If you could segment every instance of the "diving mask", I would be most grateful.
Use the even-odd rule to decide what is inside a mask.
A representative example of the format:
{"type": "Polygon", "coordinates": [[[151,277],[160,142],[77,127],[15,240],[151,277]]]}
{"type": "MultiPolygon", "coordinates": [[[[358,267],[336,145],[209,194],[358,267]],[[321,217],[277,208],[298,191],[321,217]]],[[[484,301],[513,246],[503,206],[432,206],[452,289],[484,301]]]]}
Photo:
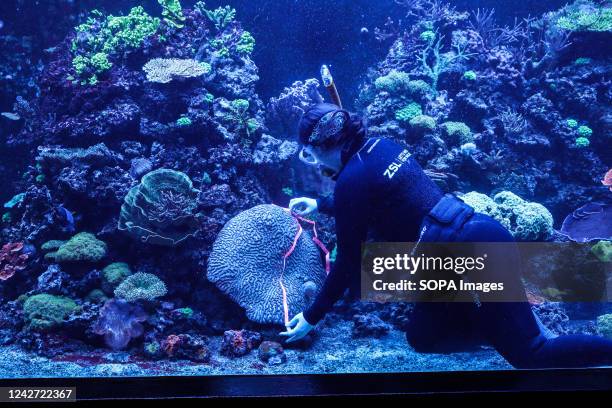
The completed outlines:
{"type": "Polygon", "coordinates": [[[310,166],[317,167],[321,174],[325,177],[332,178],[336,177],[337,173],[336,171],[322,164],[315,154],[310,146],[304,146],[300,151],[298,158],[304,163],[310,166]]]}

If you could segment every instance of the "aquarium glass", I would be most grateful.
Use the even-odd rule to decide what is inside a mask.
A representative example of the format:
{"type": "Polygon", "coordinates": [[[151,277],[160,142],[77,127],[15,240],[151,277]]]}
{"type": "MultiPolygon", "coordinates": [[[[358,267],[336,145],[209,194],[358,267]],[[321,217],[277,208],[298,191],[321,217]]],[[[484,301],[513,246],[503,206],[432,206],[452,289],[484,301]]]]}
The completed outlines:
{"type": "Polygon", "coordinates": [[[115,377],[333,374],[500,370],[612,366],[612,3],[607,0],[471,0],[82,0],[3,0],[0,5],[0,179],[0,378],[115,377]],[[407,295],[412,280],[421,293],[407,295]]]}

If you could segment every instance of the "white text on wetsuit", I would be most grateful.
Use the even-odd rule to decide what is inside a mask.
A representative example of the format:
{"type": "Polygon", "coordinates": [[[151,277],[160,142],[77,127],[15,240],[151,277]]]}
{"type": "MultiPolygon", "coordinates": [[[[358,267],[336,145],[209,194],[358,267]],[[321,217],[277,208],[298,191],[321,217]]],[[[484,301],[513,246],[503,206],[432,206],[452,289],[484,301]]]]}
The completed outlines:
{"type": "Polygon", "coordinates": [[[388,167],[384,172],[384,176],[388,177],[390,180],[394,176],[403,164],[410,158],[411,154],[408,150],[404,149],[392,163],[388,167]]]}

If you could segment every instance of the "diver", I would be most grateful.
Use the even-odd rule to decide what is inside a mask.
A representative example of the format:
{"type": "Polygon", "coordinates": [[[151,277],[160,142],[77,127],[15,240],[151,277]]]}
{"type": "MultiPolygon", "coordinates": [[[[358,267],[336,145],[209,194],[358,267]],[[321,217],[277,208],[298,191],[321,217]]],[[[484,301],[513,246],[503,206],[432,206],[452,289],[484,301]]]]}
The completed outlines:
{"type": "MultiPolygon", "coordinates": [[[[379,242],[514,242],[512,235],[498,222],[489,216],[478,213],[454,195],[444,194],[426,174],[407,150],[388,139],[367,136],[365,124],[358,116],[332,104],[317,104],[304,113],[299,124],[299,137],[302,148],[300,155],[301,160],[320,169],[321,173],[336,180],[333,196],[316,199],[304,197],[291,200],[290,209],[300,215],[307,215],[318,211],[335,216],[337,240],[336,262],[316,299],[308,309],[294,316],[283,333],[289,343],[305,337],[347,289],[354,295],[359,294],[360,280],[361,244],[374,235],[379,242]]],[[[536,318],[527,300],[521,279],[515,268],[501,268],[493,273],[520,292],[523,297],[518,302],[416,302],[406,332],[407,341],[417,352],[444,353],[457,351],[474,344],[490,344],[515,368],[612,366],[612,341],[599,336],[577,335],[555,336],[536,318]]],[[[508,264],[508,252],[489,254],[495,265],[508,264]]]]}

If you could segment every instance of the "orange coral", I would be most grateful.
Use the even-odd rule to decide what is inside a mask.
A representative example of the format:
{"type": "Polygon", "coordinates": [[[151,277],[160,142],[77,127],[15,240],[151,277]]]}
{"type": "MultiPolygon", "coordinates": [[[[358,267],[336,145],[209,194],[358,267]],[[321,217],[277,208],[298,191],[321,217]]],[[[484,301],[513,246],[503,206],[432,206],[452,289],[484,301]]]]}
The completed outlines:
{"type": "Polygon", "coordinates": [[[0,250],[0,280],[5,281],[12,277],[16,272],[25,269],[28,257],[28,254],[22,253],[24,246],[23,242],[18,242],[14,243],[8,243],[2,246],[0,250]]]}

